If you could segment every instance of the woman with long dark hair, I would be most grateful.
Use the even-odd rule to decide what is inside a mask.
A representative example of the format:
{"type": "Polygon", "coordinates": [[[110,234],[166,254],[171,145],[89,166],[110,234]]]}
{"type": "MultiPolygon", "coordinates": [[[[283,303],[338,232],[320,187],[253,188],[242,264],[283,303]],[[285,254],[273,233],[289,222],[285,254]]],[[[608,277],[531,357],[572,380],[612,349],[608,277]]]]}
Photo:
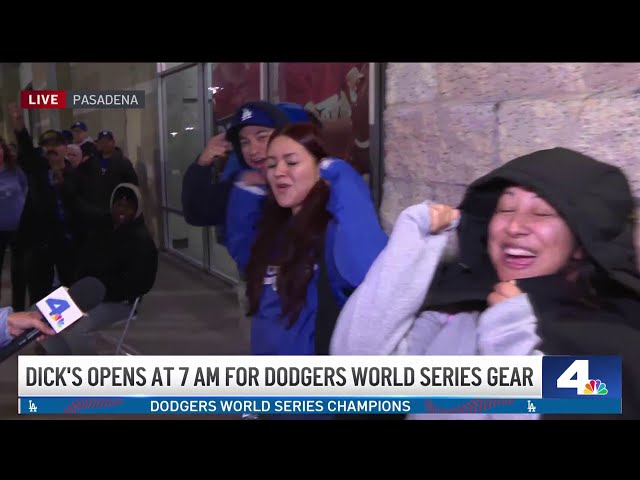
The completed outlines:
{"type": "Polygon", "coordinates": [[[266,163],[267,180],[269,187],[265,204],[258,226],[246,270],[248,300],[252,317],[251,353],[261,355],[308,355],[328,353],[328,344],[335,320],[331,314],[318,316],[318,311],[332,302],[339,309],[363,279],[371,264],[386,243],[387,237],[380,225],[368,187],[360,175],[344,161],[328,157],[323,144],[319,128],[311,123],[290,124],[274,132],[269,140],[266,163]]]}

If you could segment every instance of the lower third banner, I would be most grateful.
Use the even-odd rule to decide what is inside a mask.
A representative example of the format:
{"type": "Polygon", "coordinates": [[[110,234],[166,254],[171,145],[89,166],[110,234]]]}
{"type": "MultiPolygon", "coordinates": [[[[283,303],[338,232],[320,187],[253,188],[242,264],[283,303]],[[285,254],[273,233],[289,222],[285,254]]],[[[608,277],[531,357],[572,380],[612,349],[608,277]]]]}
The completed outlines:
{"type": "Polygon", "coordinates": [[[491,399],[412,397],[408,398],[390,397],[220,397],[137,397],[20,397],[19,402],[19,413],[26,414],[206,414],[310,414],[336,415],[343,414],[422,414],[426,413],[529,414],[597,413],[620,414],[622,406],[620,398],[592,398],[588,399],[550,398],[517,399],[513,398],[491,399]]]}

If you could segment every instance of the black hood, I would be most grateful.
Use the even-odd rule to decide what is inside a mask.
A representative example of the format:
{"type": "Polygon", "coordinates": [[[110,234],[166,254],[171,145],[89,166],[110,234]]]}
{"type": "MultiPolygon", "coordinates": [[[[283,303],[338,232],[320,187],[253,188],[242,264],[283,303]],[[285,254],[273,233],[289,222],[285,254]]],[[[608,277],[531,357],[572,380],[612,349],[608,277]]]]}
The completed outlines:
{"type": "Polygon", "coordinates": [[[248,167],[241,150],[239,139],[239,132],[241,128],[251,125],[258,125],[276,129],[283,127],[289,122],[287,114],[275,105],[265,101],[254,101],[243,104],[234,114],[231,125],[226,133],[226,139],[231,143],[240,163],[244,167],[248,167]]]}
{"type": "MultiPolygon", "coordinates": [[[[499,280],[487,252],[488,226],[502,192],[507,185],[517,184],[535,191],[548,202],[562,215],[596,269],[596,279],[615,289],[615,285],[622,285],[637,296],[640,292],[640,276],[637,267],[633,238],[633,199],[627,179],[619,168],[565,148],[555,148],[535,152],[512,160],[475,181],[469,186],[459,208],[462,214],[458,230],[458,256],[456,262],[441,264],[422,308],[485,309],[488,295],[499,280]]],[[[550,276],[537,279],[525,279],[517,281],[521,286],[563,284],[559,279],[550,276]]],[[[545,289],[544,297],[549,297],[550,291],[545,289]]]]}
{"type": "MultiPolygon", "coordinates": [[[[640,275],[638,271],[633,237],[634,225],[634,201],[627,178],[619,168],[565,148],[554,148],[539,151],[514,159],[472,183],[459,207],[468,220],[484,231],[483,248],[486,256],[486,229],[496,206],[499,197],[506,184],[516,184],[531,189],[552,205],[564,219],[597,269],[610,279],[640,295],[640,275]]],[[[464,234],[460,238],[465,242],[464,234]]]]}
{"type": "MultiPolygon", "coordinates": [[[[537,332],[541,339],[538,349],[546,355],[618,355],[622,357],[623,416],[606,416],[606,418],[640,418],[640,323],[640,281],[633,239],[633,199],[627,179],[619,168],[565,148],[555,148],[539,151],[514,159],[472,183],[459,207],[462,213],[458,234],[460,261],[442,267],[427,300],[427,307],[434,304],[459,308],[471,305],[479,310],[486,308],[486,296],[498,279],[486,249],[487,229],[501,193],[507,185],[516,184],[531,189],[552,205],[565,220],[594,266],[595,276],[589,280],[597,285],[595,290],[586,290],[576,283],[568,282],[562,273],[518,280],[518,287],[527,294],[536,316],[537,332]]],[[[553,418],[580,418],[580,416],[557,416],[553,418]]]]}

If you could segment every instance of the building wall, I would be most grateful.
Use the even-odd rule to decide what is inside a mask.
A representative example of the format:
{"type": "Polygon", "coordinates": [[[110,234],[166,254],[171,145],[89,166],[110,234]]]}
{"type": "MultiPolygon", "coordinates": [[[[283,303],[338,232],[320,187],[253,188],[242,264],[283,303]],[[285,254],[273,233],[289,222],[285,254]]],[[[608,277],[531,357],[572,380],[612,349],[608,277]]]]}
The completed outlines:
{"type": "Polygon", "coordinates": [[[557,146],[572,148],[621,167],[627,174],[636,198],[640,200],[640,63],[529,63],[472,63],[389,63],[386,72],[386,106],[384,112],[384,162],[386,174],[381,211],[385,228],[389,229],[402,209],[412,204],[428,199],[455,205],[461,200],[466,184],[512,158],[536,150],[557,146]]]}

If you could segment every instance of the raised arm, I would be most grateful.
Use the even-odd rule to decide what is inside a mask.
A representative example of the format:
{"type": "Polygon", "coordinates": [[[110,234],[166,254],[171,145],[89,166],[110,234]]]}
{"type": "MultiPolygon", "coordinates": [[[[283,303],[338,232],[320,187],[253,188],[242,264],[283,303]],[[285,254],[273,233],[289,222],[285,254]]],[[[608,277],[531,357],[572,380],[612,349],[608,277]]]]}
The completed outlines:
{"type": "Polygon", "coordinates": [[[340,315],[332,338],[331,353],[335,355],[385,355],[406,353],[410,334],[432,281],[437,266],[444,251],[450,233],[442,230],[451,224],[457,217],[457,211],[445,206],[432,206],[424,203],[409,207],[400,214],[388,243],[372,265],[364,280],[348,300],[340,315]]]}
{"type": "Polygon", "coordinates": [[[226,154],[231,148],[230,144],[224,140],[224,132],[211,138],[203,151],[196,160],[187,169],[183,178],[182,193],[182,206],[185,219],[188,224],[195,226],[219,226],[225,224],[228,201],[233,182],[228,180],[213,183],[212,174],[214,160],[226,154]]]}

